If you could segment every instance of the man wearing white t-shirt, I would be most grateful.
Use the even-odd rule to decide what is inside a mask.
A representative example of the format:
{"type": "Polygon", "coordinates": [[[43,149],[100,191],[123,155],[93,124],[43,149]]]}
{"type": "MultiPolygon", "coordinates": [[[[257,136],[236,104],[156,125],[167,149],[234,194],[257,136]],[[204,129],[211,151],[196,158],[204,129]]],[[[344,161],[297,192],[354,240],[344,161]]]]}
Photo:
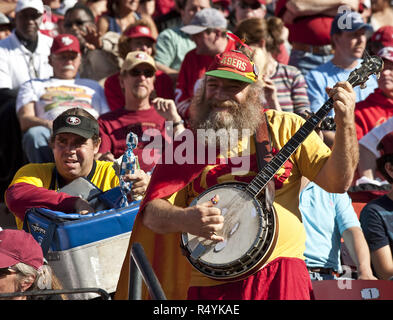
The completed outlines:
{"type": "Polygon", "coordinates": [[[53,66],[54,77],[47,79],[36,79],[28,81],[21,86],[17,98],[16,109],[23,135],[23,147],[29,161],[40,163],[53,161],[53,156],[48,144],[50,138],[53,120],[64,111],[71,108],[78,107],[82,108],[89,112],[96,118],[101,114],[109,111],[109,110],[103,89],[98,82],[88,79],[76,78],[81,61],[80,45],[78,40],[75,36],[68,34],[61,34],[54,38],[49,59],[49,63],[53,66]]]}
{"type": "Polygon", "coordinates": [[[42,0],[18,0],[15,7],[15,28],[11,34],[6,38],[0,41],[0,161],[2,165],[0,169],[0,201],[5,190],[16,172],[25,162],[25,158],[21,144],[21,135],[18,121],[15,111],[15,104],[17,93],[19,88],[24,82],[34,78],[49,78],[53,73],[52,68],[48,61],[48,57],[50,53],[50,49],[53,39],[39,32],[40,27],[44,10],[44,6],[42,0]]]}

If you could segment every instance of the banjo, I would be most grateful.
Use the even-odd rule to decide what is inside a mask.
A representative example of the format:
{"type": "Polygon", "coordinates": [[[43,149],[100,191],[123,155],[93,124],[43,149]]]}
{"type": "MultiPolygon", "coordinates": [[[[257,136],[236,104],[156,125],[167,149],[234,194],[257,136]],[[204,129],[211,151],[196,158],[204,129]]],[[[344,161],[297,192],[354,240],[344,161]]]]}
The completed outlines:
{"type": "MultiPolygon", "coordinates": [[[[217,242],[187,233],[182,233],[180,246],[184,254],[194,268],[208,277],[217,280],[233,281],[243,279],[256,272],[265,265],[276,244],[278,235],[278,218],[273,205],[274,191],[273,177],[281,167],[297,149],[300,145],[325,117],[333,107],[333,101],[330,97],[317,112],[307,119],[305,123],[272,159],[266,163],[249,184],[236,182],[222,183],[206,190],[193,200],[190,206],[212,201],[224,217],[224,227],[216,234],[226,239],[222,242],[217,242]],[[220,201],[215,201],[217,194],[220,201]]],[[[351,85],[364,87],[367,80],[370,75],[379,73],[383,67],[383,60],[376,56],[366,58],[359,68],[351,72],[347,80],[351,85]]]]}

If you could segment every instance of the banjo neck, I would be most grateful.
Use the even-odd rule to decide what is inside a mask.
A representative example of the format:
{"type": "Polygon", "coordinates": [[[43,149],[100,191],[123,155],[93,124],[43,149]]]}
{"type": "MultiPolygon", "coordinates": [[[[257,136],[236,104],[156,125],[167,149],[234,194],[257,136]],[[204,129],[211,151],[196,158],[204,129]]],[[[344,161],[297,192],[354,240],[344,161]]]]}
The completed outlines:
{"type": "Polygon", "coordinates": [[[333,106],[333,99],[329,98],[319,110],[308,119],[306,121],[303,125],[295,134],[283,147],[270,162],[266,163],[264,167],[254,178],[249,184],[246,189],[256,198],[257,198],[277,172],[310,134],[318,125],[321,120],[329,113],[333,106]]]}
{"type": "MultiPolygon", "coordinates": [[[[333,99],[329,98],[319,110],[309,118],[295,134],[283,147],[270,162],[268,162],[249,184],[246,189],[254,198],[258,198],[267,185],[277,172],[297,149],[300,145],[327,115],[333,106],[333,99]]],[[[383,69],[383,62],[381,58],[377,56],[371,56],[364,60],[359,68],[351,72],[347,80],[353,87],[359,85],[363,88],[370,75],[378,73],[383,69]]]]}

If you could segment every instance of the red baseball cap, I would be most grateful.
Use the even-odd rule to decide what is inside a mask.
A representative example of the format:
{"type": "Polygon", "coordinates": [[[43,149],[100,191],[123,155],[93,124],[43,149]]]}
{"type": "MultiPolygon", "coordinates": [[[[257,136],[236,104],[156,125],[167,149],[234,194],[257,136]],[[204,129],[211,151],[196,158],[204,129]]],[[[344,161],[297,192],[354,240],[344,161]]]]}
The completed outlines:
{"type": "Polygon", "coordinates": [[[7,268],[12,266],[20,262],[31,266],[38,270],[43,265],[44,261],[43,253],[41,247],[31,234],[27,233],[23,230],[5,229],[0,229],[0,268],[7,268]]]}
{"type": "Polygon", "coordinates": [[[125,35],[129,38],[142,38],[142,37],[151,39],[152,41],[156,42],[156,38],[153,36],[151,31],[149,27],[142,25],[137,25],[125,31],[124,35],[125,35]]]}
{"type": "Polygon", "coordinates": [[[393,62],[393,47],[383,47],[377,54],[378,56],[382,58],[390,61],[393,62]]]}
{"type": "Polygon", "coordinates": [[[245,55],[239,51],[233,50],[231,51],[226,51],[222,53],[217,55],[205,74],[211,76],[228,79],[232,79],[249,83],[253,83],[257,81],[258,75],[258,71],[256,67],[252,61],[245,55]]]}
{"type": "Polygon", "coordinates": [[[388,46],[392,47],[393,45],[393,26],[388,25],[390,26],[385,26],[381,27],[376,31],[375,31],[370,40],[370,41],[374,42],[378,42],[382,44],[384,47],[388,47],[388,46]]]}
{"type": "Polygon", "coordinates": [[[80,44],[77,38],[74,36],[70,34],[60,34],[53,39],[53,41],[51,49],[51,54],[57,54],[66,51],[81,53],[80,48],[80,44]]]}
{"type": "Polygon", "coordinates": [[[393,131],[384,136],[380,141],[377,146],[377,150],[380,152],[381,156],[388,154],[393,154],[393,131]]]}

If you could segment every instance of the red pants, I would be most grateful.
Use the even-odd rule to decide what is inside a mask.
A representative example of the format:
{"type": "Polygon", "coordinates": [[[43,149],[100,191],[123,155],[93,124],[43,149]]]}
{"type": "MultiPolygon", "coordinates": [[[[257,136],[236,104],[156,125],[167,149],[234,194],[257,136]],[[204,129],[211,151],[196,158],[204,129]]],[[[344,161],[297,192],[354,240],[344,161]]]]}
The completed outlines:
{"type": "Polygon", "coordinates": [[[188,291],[188,299],[191,300],[307,300],[314,299],[310,277],[304,261],[296,258],[277,258],[256,273],[243,280],[224,284],[216,286],[200,287],[190,287],[188,291]]]}

